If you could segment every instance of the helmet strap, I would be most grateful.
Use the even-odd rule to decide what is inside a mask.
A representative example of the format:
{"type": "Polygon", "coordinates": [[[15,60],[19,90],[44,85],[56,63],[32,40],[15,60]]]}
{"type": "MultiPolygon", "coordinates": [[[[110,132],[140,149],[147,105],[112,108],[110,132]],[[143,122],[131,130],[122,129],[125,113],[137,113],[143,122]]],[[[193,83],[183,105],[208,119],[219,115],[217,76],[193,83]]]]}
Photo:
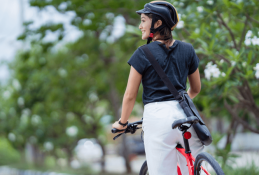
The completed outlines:
{"type": "Polygon", "coordinates": [[[147,40],[147,44],[148,44],[152,41],[153,37],[154,34],[152,33],[151,32],[147,40]]]}
{"type": "Polygon", "coordinates": [[[154,28],[155,21],[156,22],[160,19],[156,17],[158,16],[154,16],[152,20],[152,24],[151,25],[149,38],[147,40],[147,44],[149,44],[152,40],[154,35],[157,31],[161,31],[164,27],[166,27],[165,23],[163,21],[162,25],[156,28],[154,28]]]}

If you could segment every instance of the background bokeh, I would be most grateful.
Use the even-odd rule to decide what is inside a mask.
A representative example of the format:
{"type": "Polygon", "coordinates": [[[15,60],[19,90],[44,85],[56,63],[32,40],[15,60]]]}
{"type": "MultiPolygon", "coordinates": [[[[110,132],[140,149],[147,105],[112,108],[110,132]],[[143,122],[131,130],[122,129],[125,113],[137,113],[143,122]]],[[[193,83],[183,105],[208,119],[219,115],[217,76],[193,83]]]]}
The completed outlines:
{"type": "MultiPolygon", "coordinates": [[[[137,174],[145,159],[143,143],[140,137],[140,132],[113,140],[114,135],[110,133],[111,124],[120,118],[122,100],[125,89],[130,68],[127,61],[138,47],[147,42],[141,40],[141,32],[138,28],[140,17],[134,12],[142,8],[147,1],[141,0],[34,0],[1,0],[0,11],[0,57],[1,61],[0,76],[0,174],[38,174],[45,172],[45,174],[137,174]]],[[[180,19],[176,29],[172,32],[174,39],[192,44],[200,60],[199,68],[202,82],[202,90],[194,101],[200,113],[213,135],[214,143],[204,149],[209,152],[216,158],[223,168],[226,174],[258,174],[259,124],[259,35],[259,0],[179,0],[171,1],[179,13],[180,19]]],[[[143,114],[142,91],[141,85],[134,109],[129,120],[133,122],[141,119],[143,114]]]]}

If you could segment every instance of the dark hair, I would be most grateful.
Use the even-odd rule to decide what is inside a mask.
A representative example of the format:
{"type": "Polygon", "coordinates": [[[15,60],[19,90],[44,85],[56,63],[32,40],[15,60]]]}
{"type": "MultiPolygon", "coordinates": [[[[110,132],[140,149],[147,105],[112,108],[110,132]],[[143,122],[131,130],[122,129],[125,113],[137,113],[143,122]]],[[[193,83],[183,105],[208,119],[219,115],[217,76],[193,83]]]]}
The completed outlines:
{"type": "MultiPolygon", "coordinates": [[[[165,41],[161,44],[165,44],[166,48],[169,49],[171,42],[172,44],[173,39],[172,32],[171,34],[171,29],[167,26],[166,26],[160,30],[160,36],[163,38],[159,38],[159,40],[163,40],[165,41]]],[[[159,16],[157,15],[155,15],[151,13],[149,13],[145,14],[145,15],[152,19],[154,18],[155,22],[154,20],[154,24],[159,20],[163,21],[161,22],[165,24],[164,20],[159,16]]],[[[170,11],[171,13],[171,10],[170,11]]]]}

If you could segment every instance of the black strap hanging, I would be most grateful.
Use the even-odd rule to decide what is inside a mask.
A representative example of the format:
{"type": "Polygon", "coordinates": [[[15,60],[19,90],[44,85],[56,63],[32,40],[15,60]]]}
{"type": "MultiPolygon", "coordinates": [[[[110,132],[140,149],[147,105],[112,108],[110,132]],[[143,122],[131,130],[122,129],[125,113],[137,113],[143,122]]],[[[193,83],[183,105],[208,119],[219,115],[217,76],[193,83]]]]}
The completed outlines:
{"type": "Polygon", "coordinates": [[[202,144],[206,145],[210,145],[212,141],[212,137],[209,130],[208,129],[199,114],[195,106],[190,98],[186,92],[180,94],[171,82],[152,54],[148,47],[148,45],[144,45],[140,47],[144,52],[145,52],[146,56],[150,62],[157,73],[173,95],[176,100],[177,100],[187,116],[187,117],[196,116],[199,120],[199,122],[194,124],[193,125],[195,131],[202,144]]]}
{"type": "Polygon", "coordinates": [[[141,45],[141,49],[145,52],[146,56],[158,74],[162,80],[168,88],[171,93],[172,93],[176,100],[178,100],[178,101],[182,99],[181,95],[180,94],[171,82],[168,77],[165,73],[161,67],[157,62],[153,55],[149,49],[147,45],[143,45],[142,47],[141,45]]]}

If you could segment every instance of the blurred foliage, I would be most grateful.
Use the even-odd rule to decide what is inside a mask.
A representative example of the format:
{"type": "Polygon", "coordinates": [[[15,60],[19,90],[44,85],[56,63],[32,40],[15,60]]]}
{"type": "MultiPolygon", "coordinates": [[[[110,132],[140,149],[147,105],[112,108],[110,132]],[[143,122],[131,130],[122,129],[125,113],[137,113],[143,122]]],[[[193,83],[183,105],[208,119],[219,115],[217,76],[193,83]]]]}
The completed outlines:
{"type": "MultiPolygon", "coordinates": [[[[259,62],[258,56],[259,52],[257,45],[245,45],[244,41],[248,30],[253,30],[253,35],[258,36],[258,31],[259,24],[251,19],[257,18],[254,12],[258,11],[258,1],[230,1],[224,0],[215,2],[211,5],[204,1],[198,3],[203,6],[193,7],[202,12],[193,13],[193,11],[187,10],[183,19],[190,28],[192,32],[186,33],[189,39],[194,45],[196,52],[201,60],[200,70],[202,78],[202,90],[198,97],[194,100],[199,108],[202,110],[206,117],[214,116],[221,117],[226,117],[229,119],[243,116],[242,120],[246,122],[250,125],[258,129],[258,123],[254,125],[255,121],[257,121],[259,117],[257,112],[259,102],[258,79],[256,79],[254,70],[255,64],[259,62]],[[205,66],[209,61],[218,66],[221,73],[217,78],[206,79],[204,74],[205,66]],[[225,104],[229,104],[231,106],[230,110],[227,109],[225,104]],[[195,18],[191,18],[191,16],[195,16],[195,18]],[[231,109],[235,111],[230,111],[231,109]]],[[[190,5],[188,8],[193,8],[190,5]]]]}
{"type": "Polygon", "coordinates": [[[234,169],[233,166],[235,163],[235,158],[239,157],[238,155],[232,152],[231,151],[231,144],[227,144],[223,149],[218,147],[218,144],[220,140],[224,137],[224,135],[217,133],[213,133],[212,138],[213,136],[213,140],[212,144],[215,149],[214,153],[213,154],[215,158],[222,168],[223,169],[234,169]]]}
{"type": "MultiPolygon", "coordinates": [[[[65,45],[62,42],[65,35],[63,24],[56,24],[48,23],[36,29],[29,28],[32,22],[25,22],[25,31],[18,39],[23,41],[26,49],[20,50],[17,54],[15,60],[11,63],[12,77],[7,85],[1,89],[0,103],[0,134],[7,137],[18,150],[23,151],[26,143],[29,143],[38,149],[44,155],[53,154],[56,158],[67,157],[71,160],[74,148],[78,139],[95,137],[102,145],[106,143],[106,135],[101,118],[110,115],[117,119],[130,68],[126,62],[137,48],[146,42],[141,40],[139,31],[136,26],[141,22],[135,11],[142,8],[149,1],[140,0],[136,1],[110,0],[105,1],[95,0],[30,0],[30,5],[42,9],[52,6],[61,13],[73,12],[76,14],[71,23],[84,34],[76,41],[65,45]],[[122,38],[114,38],[114,42],[107,39],[112,34],[114,19],[119,15],[123,16],[127,24],[126,33],[122,38]],[[48,32],[55,32],[58,36],[56,41],[48,42],[44,40],[48,32]],[[104,39],[100,36],[103,34],[107,35],[104,39]]],[[[224,0],[194,1],[179,0],[170,2],[176,7],[184,26],[176,28],[173,32],[173,38],[191,43],[194,47],[200,60],[200,72],[202,80],[202,91],[194,100],[200,111],[207,117],[221,117],[231,120],[235,119],[247,129],[254,132],[258,132],[259,115],[258,110],[259,98],[258,80],[255,76],[255,64],[259,62],[259,52],[258,45],[244,43],[248,31],[252,31],[252,37],[258,37],[259,17],[257,13],[259,9],[259,0],[224,0]],[[205,78],[204,71],[208,62],[216,64],[221,73],[218,77],[209,79],[205,78]]],[[[141,88],[136,102],[141,103],[141,88]]]]}
{"type": "Polygon", "coordinates": [[[259,171],[258,167],[254,164],[251,165],[246,167],[231,168],[227,167],[223,169],[223,170],[225,174],[226,175],[233,175],[231,174],[240,175],[248,174],[251,175],[257,175],[259,172],[259,171]]]}
{"type": "Polygon", "coordinates": [[[0,137],[0,157],[1,157],[0,161],[0,165],[3,165],[12,164],[16,163],[20,161],[20,153],[12,147],[12,146],[9,141],[5,138],[0,137]]]}

